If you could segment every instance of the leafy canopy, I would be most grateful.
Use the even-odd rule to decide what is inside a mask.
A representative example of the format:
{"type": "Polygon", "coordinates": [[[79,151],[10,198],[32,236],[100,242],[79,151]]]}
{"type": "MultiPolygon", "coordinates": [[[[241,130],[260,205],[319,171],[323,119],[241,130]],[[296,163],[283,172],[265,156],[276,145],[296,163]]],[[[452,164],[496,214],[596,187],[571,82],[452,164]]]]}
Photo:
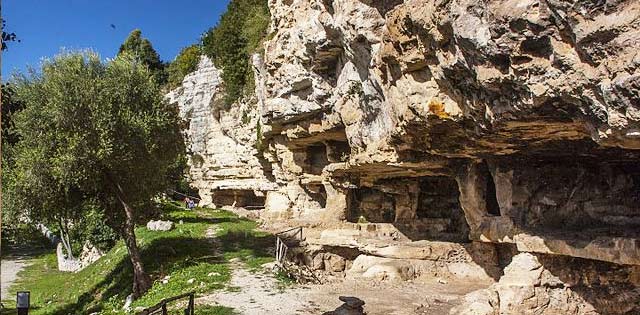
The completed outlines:
{"type": "Polygon", "coordinates": [[[142,33],[140,29],[134,29],[129,35],[119,49],[118,56],[126,53],[132,55],[149,68],[159,84],[165,84],[167,79],[165,71],[165,65],[161,60],[159,54],[157,53],[148,39],[142,37],[142,33]]]}
{"type": "Polygon", "coordinates": [[[242,96],[245,89],[252,89],[253,80],[249,57],[259,46],[267,31],[270,20],[270,13],[267,0],[232,0],[229,4],[226,11],[222,16],[217,26],[206,32],[201,39],[204,53],[210,57],[217,65],[223,69],[222,78],[225,84],[225,105],[228,107],[242,96]]]}
{"type": "Polygon", "coordinates": [[[168,82],[169,88],[174,88],[180,85],[186,75],[192,72],[196,71],[200,58],[201,53],[199,45],[193,45],[182,49],[174,61],[170,63],[167,69],[168,75],[168,82]]]}
{"type": "Polygon", "coordinates": [[[120,186],[126,194],[128,201],[138,212],[147,209],[145,205],[166,186],[166,173],[184,147],[180,131],[177,110],[164,101],[159,87],[152,78],[152,72],[136,58],[124,52],[108,63],[103,63],[97,54],[90,52],[66,52],[44,62],[40,73],[15,79],[16,97],[28,106],[17,114],[15,123],[22,140],[16,144],[14,173],[16,194],[36,218],[48,219],[62,215],[68,218],[82,215],[84,211],[98,207],[105,211],[107,221],[117,231],[122,231],[123,213],[116,197],[116,187],[120,186]]]}
{"type": "Polygon", "coordinates": [[[20,41],[17,36],[14,32],[6,32],[6,22],[4,19],[0,18],[0,20],[2,24],[2,34],[0,39],[2,43],[1,44],[1,51],[4,51],[8,49],[7,42],[16,41],[20,42],[20,41]]]}

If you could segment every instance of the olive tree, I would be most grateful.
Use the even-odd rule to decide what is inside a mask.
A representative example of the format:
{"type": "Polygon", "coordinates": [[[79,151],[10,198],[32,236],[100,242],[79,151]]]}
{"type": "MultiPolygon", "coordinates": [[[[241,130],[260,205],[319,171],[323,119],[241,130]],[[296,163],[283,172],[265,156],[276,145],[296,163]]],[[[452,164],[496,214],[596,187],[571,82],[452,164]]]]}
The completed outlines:
{"type": "Polygon", "coordinates": [[[66,52],[42,63],[41,71],[15,79],[16,97],[26,105],[24,110],[17,114],[15,123],[22,140],[16,145],[14,174],[16,195],[35,217],[51,218],[64,212],[65,217],[82,216],[86,209],[103,208],[108,225],[118,232],[126,244],[133,269],[133,295],[137,298],[150,288],[151,282],[143,267],[134,229],[137,216],[149,208],[152,199],[166,187],[168,170],[184,150],[177,110],[166,102],[148,67],[131,55],[123,54],[108,62],[102,62],[97,54],[90,52],[66,52]]]}

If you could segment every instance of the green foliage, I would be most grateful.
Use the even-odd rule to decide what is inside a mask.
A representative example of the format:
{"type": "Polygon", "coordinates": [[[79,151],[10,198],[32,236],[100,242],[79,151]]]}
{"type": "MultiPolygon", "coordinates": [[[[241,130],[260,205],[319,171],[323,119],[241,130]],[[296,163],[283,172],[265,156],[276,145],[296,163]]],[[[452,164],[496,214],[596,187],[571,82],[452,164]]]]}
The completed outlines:
{"type": "Polygon", "coordinates": [[[26,248],[32,251],[35,250],[52,249],[53,244],[32,224],[14,221],[6,222],[3,219],[2,236],[2,252],[4,253],[11,248],[26,248]]]}
{"type": "MultiPolygon", "coordinates": [[[[24,109],[24,104],[18,101],[14,96],[14,90],[10,84],[2,84],[1,98],[2,148],[1,153],[2,165],[5,171],[1,176],[3,193],[2,204],[2,219],[5,226],[16,226],[20,223],[18,219],[21,215],[23,211],[21,205],[14,201],[12,188],[14,179],[11,173],[6,171],[14,168],[14,146],[19,142],[20,138],[19,134],[15,129],[15,115],[20,111],[24,109]]],[[[2,246],[7,235],[3,232],[2,237],[2,246]]]]}
{"type": "Polygon", "coordinates": [[[199,45],[192,45],[181,50],[175,60],[169,64],[167,68],[168,76],[168,85],[170,89],[172,89],[180,85],[185,76],[190,73],[196,71],[201,54],[199,45]]]}
{"type": "Polygon", "coordinates": [[[133,56],[143,64],[147,66],[159,84],[163,84],[167,82],[167,77],[164,64],[161,60],[159,54],[156,52],[151,43],[147,38],[143,38],[142,35],[141,30],[135,28],[129,35],[119,49],[118,56],[125,54],[128,54],[133,56]]]}
{"type": "MultiPolygon", "coordinates": [[[[226,211],[197,208],[193,211],[187,211],[167,202],[162,208],[164,218],[176,222],[182,220],[184,224],[178,224],[173,230],[164,232],[150,231],[143,227],[138,228],[136,232],[140,243],[145,265],[155,281],[151,290],[134,302],[133,307],[148,307],[154,305],[164,298],[195,290],[200,295],[226,289],[231,275],[228,259],[238,257],[251,266],[263,261],[272,261],[271,254],[265,250],[275,242],[272,236],[255,230],[259,226],[255,222],[238,218],[235,214],[226,211]],[[222,247],[218,248],[205,236],[208,228],[215,228],[222,247]],[[162,279],[168,279],[167,284],[162,284],[162,279]],[[223,255],[216,255],[220,250],[223,255]]],[[[131,292],[131,288],[128,284],[132,275],[131,265],[127,257],[127,251],[123,242],[119,241],[106,255],[93,264],[77,273],[58,272],[55,254],[44,255],[39,257],[20,274],[20,279],[10,290],[10,296],[15,296],[15,291],[27,289],[31,291],[32,315],[45,315],[88,314],[94,312],[101,314],[125,314],[122,308],[125,299],[131,292]]],[[[231,308],[197,306],[196,314],[234,314],[231,308]]],[[[14,301],[4,301],[6,306],[12,306],[14,301]]]]}
{"type": "MultiPolygon", "coordinates": [[[[13,168],[13,146],[20,140],[20,136],[15,130],[14,115],[23,109],[25,105],[14,97],[14,90],[10,84],[2,83],[1,86],[0,115],[1,119],[1,163],[5,170],[13,168]]],[[[13,177],[5,172],[1,178],[1,184],[3,192],[1,217],[4,224],[4,230],[2,234],[2,246],[6,247],[8,241],[13,245],[22,241],[19,234],[22,232],[30,232],[22,227],[25,227],[18,219],[21,215],[23,211],[21,206],[13,201],[13,192],[10,188],[13,183],[13,177]]],[[[7,29],[5,20],[0,18],[2,25],[1,50],[4,54],[8,47],[7,42],[20,42],[15,33],[4,31],[7,29]]]]}
{"type": "MultiPolygon", "coordinates": [[[[184,148],[177,109],[166,102],[148,67],[141,64],[138,59],[126,53],[107,63],[103,63],[95,53],[68,52],[44,62],[41,71],[15,80],[16,98],[25,104],[25,108],[16,115],[15,124],[21,138],[15,146],[12,192],[15,201],[23,206],[32,220],[51,226],[61,221],[78,222],[93,209],[104,213],[104,222],[126,239],[132,259],[137,259],[137,247],[134,241],[133,226],[136,217],[153,210],[150,201],[168,186],[168,171],[184,148]]],[[[135,281],[136,288],[148,282],[135,281]]],[[[138,272],[137,279],[145,274],[138,272]]]]}
{"type": "Polygon", "coordinates": [[[19,136],[15,129],[14,117],[16,113],[24,109],[24,105],[21,101],[16,100],[14,96],[15,92],[11,85],[2,83],[1,88],[1,102],[2,106],[1,108],[2,120],[1,124],[2,130],[2,144],[12,146],[16,144],[19,140],[19,136]]]}
{"type": "Polygon", "coordinates": [[[2,22],[2,24],[1,51],[4,51],[8,49],[7,42],[11,42],[15,41],[20,42],[20,41],[17,36],[14,32],[6,32],[6,22],[5,20],[0,18],[2,22]]]}
{"type": "Polygon", "coordinates": [[[280,269],[276,272],[275,277],[278,282],[278,287],[281,291],[295,284],[296,282],[295,277],[290,274],[290,273],[285,271],[281,269],[280,269]]]}
{"type": "Polygon", "coordinates": [[[118,238],[118,237],[114,230],[104,223],[106,220],[104,213],[98,206],[90,203],[86,203],[83,210],[83,216],[73,224],[70,234],[71,242],[76,246],[74,253],[79,254],[84,242],[87,241],[101,250],[104,251],[108,250],[114,246],[118,238]]]}
{"type": "Polygon", "coordinates": [[[226,95],[224,100],[227,107],[240,98],[245,90],[253,85],[253,75],[250,65],[250,56],[259,46],[266,34],[270,20],[270,14],[266,0],[232,0],[229,4],[218,25],[203,35],[202,44],[204,53],[213,59],[215,63],[224,70],[222,77],[225,84],[226,95]]]}
{"type": "Polygon", "coordinates": [[[92,53],[65,53],[45,62],[40,73],[28,78],[24,77],[16,82],[17,97],[28,106],[16,116],[16,127],[22,139],[16,147],[16,164],[14,168],[17,192],[36,219],[50,219],[54,217],[74,218],[85,213],[84,202],[90,201],[107,211],[107,221],[118,228],[122,212],[114,192],[117,184],[125,191],[129,203],[142,209],[154,196],[165,188],[167,171],[184,149],[177,110],[166,103],[158,87],[153,81],[148,69],[128,55],[124,54],[107,64],[103,64],[97,55],[92,53]]]}

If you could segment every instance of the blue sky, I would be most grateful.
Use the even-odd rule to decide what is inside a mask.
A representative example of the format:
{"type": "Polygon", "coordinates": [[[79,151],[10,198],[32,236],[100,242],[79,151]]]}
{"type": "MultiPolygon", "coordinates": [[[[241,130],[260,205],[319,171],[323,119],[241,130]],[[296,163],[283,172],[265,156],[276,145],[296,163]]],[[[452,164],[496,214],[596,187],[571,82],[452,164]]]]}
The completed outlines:
{"type": "Polygon", "coordinates": [[[9,50],[2,53],[2,76],[4,80],[15,70],[24,71],[28,65],[37,67],[42,57],[48,57],[57,54],[61,48],[72,49],[90,48],[98,52],[103,58],[112,57],[116,54],[120,45],[131,31],[136,28],[141,29],[144,37],[149,38],[164,61],[173,60],[181,48],[197,42],[204,31],[215,25],[228,4],[228,0],[2,0],[2,14],[7,23],[7,31],[15,32],[21,41],[20,43],[10,43],[9,50]]]}

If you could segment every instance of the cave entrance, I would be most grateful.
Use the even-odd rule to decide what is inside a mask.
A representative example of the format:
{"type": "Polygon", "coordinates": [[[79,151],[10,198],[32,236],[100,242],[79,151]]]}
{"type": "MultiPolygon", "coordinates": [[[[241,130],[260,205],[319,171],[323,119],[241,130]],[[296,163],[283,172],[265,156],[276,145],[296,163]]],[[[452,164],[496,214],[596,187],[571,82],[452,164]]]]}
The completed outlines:
{"type": "Polygon", "coordinates": [[[463,211],[459,201],[460,195],[457,182],[453,178],[444,176],[430,176],[418,178],[418,186],[419,190],[415,216],[417,220],[411,223],[414,227],[415,231],[409,234],[418,239],[429,239],[455,241],[463,242],[468,240],[468,234],[469,228],[463,211]]]}
{"type": "Polygon", "coordinates": [[[416,216],[418,219],[429,218],[448,218],[452,217],[452,213],[457,210],[462,211],[459,202],[459,192],[457,183],[453,178],[442,176],[435,177],[424,177],[419,180],[419,195],[416,216]]]}
{"type": "Polygon", "coordinates": [[[478,169],[480,178],[484,178],[484,193],[485,207],[488,215],[493,216],[500,216],[501,214],[499,204],[497,199],[496,188],[494,180],[492,175],[489,169],[487,162],[483,160],[483,162],[479,164],[478,169]]]}
{"type": "Polygon", "coordinates": [[[351,152],[351,149],[347,141],[330,140],[326,142],[327,146],[328,158],[329,162],[333,163],[340,162],[344,162],[348,160],[351,152]]]}
{"type": "Polygon", "coordinates": [[[396,215],[395,206],[396,208],[394,195],[372,188],[364,187],[363,188],[353,189],[351,196],[351,203],[348,220],[355,223],[359,222],[380,223],[394,223],[396,215]]]}
{"type": "Polygon", "coordinates": [[[326,207],[327,199],[327,194],[324,185],[320,184],[309,184],[303,188],[313,204],[312,208],[319,208],[321,209],[326,207]]]}
{"type": "Polygon", "coordinates": [[[521,157],[516,161],[503,162],[500,172],[509,172],[512,196],[508,215],[516,224],[529,229],[569,231],[587,235],[590,229],[599,234],[614,235],[636,235],[640,224],[640,167],[635,160],[615,161],[604,152],[602,157],[574,157],[563,159],[556,159],[536,157],[527,159],[527,163],[521,163],[521,157]]]}
{"type": "Polygon", "coordinates": [[[306,148],[306,158],[305,163],[306,165],[305,172],[311,174],[317,175],[321,175],[324,168],[326,166],[329,164],[327,153],[327,148],[325,144],[321,143],[316,143],[311,145],[306,148]]]}
{"type": "Polygon", "coordinates": [[[240,207],[250,209],[262,209],[265,205],[266,197],[264,193],[260,191],[246,190],[223,190],[219,189],[212,192],[212,202],[216,207],[229,206],[240,207]]]}
{"type": "Polygon", "coordinates": [[[351,190],[348,221],[356,223],[391,223],[395,229],[411,240],[427,240],[468,242],[469,228],[463,211],[459,201],[460,194],[457,182],[452,177],[442,176],[425,176],[423,177],[409,177],[388,179],[376,182],[373,187],[363,187],[351,190]]]}

